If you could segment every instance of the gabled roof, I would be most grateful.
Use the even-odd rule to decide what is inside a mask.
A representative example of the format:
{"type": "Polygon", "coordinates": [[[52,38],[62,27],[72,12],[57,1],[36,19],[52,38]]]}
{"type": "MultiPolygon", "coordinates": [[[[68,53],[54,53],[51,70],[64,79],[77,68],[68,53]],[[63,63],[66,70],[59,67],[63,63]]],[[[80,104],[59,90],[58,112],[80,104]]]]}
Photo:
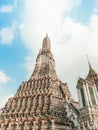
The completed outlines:
{"type": "Polygon", "coordinates": [[[82,85],[83,85],[84,82],[85,84],[85,79],[84,79],[80,77],[79,78],[77,81],[77,85],[76,86],[77,88],[82,85]]]}

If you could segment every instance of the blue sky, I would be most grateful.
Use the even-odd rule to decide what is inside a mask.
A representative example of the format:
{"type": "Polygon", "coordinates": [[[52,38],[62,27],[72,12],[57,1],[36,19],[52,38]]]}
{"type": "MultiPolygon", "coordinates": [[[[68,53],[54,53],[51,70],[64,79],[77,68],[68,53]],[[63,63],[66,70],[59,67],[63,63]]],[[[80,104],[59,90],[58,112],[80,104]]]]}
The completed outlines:
{"type": "Polygon", "coordinates": [[[96,48],[98,47],[98,37],[97,39],[98,31],[98,4],[97,0],[53,0],[55,1],[49,0],[41,0],[43,1],[35,0],[20,0],[5,0],[0,0],[0,100],[1,104],[0,107],[2,107],[8,98],[8,97],[13,96],[16,92],[21,82],[27,80],[30,76],[32,74],[35,62],[36,57],[38,53],[38,51],[41,47],[43,38],[47,32],[51,40],[52,48],[53,53],[56,61],[56,66],[57,72],[62,81],[67,82],[74,98],[77,99],[75,87],[76,87],[77,79],[78,75],[85,77],[88,72],[88,66],[86,58],[86,55],[89,55],[92,65],[98,73],[98,65],[97,61],[98,53],[96,48]],[[62,63],[63,67],[59,67],[62,63]]]}

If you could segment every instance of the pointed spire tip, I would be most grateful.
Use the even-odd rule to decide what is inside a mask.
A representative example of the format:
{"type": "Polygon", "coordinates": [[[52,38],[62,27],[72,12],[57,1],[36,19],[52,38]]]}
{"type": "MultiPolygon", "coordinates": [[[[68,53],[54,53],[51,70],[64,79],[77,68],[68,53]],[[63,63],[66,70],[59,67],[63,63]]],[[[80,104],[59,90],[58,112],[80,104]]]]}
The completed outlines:
{"type": "Polygon", "coordinates": [[[88,56],[87,54],[87,58],[88,64],[90,69],[92,69],[90,61],[88,56]]]}
{"type": "Polygon", "coordinates": [[[46,37],[48,37],[48,33],[46,33],[46,37]]]}

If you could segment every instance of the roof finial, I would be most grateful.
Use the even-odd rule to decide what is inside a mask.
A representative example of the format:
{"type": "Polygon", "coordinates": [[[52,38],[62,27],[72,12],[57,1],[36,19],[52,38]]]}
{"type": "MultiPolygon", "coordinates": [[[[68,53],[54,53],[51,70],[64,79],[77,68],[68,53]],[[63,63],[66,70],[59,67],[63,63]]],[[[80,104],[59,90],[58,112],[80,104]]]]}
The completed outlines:
{"type": "Polygon", "coordinates": [[[48,33],[46,33],[46,37],[48,37],[48,33]]]}
{"type": "Polygon", "coordinates": [[[90,69],[92,69],[92,67],[88,56],[87,54],[87,59],[89,66],[90,69]]]}
{"type": "Polygon", "coordinates": [[[88,63],[90,63],[89,60],[88,54],[87,56],[86,54],[88,63]]]}

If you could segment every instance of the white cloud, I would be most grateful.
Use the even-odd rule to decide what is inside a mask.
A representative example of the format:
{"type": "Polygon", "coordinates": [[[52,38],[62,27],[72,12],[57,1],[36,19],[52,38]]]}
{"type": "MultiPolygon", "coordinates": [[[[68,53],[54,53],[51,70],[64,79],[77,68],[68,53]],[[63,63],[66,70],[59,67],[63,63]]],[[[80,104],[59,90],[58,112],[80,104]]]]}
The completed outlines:
{"type": "Polygon", "coordinates": [[[7,76],[6,75],[3,71],[0,71],[0,83],[7,83],[10,79],[11,81],[11,78],[7,76]]]}
{"type": "MultiPolygon", "coordinates": [[[[69,18],[67,18],[62,26],[61,31],[60,29],[61,35],[61,36],[58,41],[62,40],[61,41],[62,44],[55,45],[54,50],[53,50],[55,53],[55,57],[57,64],[57,69],[60,76],[63,81],[66,80],[68,83],[71,91],[75,98],[76,93],[75,95],[75,88],[76,84],[78,75],[85,77],[88,73],[88,68],[86,59],[86,55],[90,55],[89,56],[92,62],[90,63],[94,63],[95,70],[98,71],[97,65],[98,66],[97,60],[98,54],[97,47],[98,49],[98,33],[97,24],[94,24],[98,22],[97,21],[98,16],[92,16],[91,19],[91,20],[87,26],[83,25],[80,23],[76,22],[73,20],[69,18]],[[59,66],[62,65],[62,67],[59,66]],[[93,18],[95,17],[95,19],[93,18]],[[65,43],[67,44],[64,44],[65,43]]],[[[55,36],[57,37],[60,35],[58,34],[55,36]]]]}
{"type": "Polygon", "coordinates": [[[4,5],[0,7],[0,13],[11,13],[14,9],[16,5],[16,0],[15,0],[13,4],[11,5],[4,5]]]}
{"type": "MultiPolygon", "coordinates": [[[[68,82],[71,91],[74,97],[76,98],[76,93],[77,93],[75,89],[78,75],[84,77],[86,76],[88,72],[88,68],[86,59],[86,55],[90,55],[89,56],[91,60],[93,64],[94,63],[95,70],[98,70],[97,68],[98,64],[97,62],[98,52],[97,50],[98,46],[98,29],[97,25],[98,21],[98,16],[96,15],[92,15],[90,20],[87,25],[83,25],[83,24],[78,22],[73,19],[66,17],[64,18],[64,14],[66,16],[66,12],[70,11],[72,8],[81,3],[81,1],[77,0],[76,1],[68,0],[55,1],[50,0],[40,1],[36,0],[35,4],[33,0],[26,0],[26,2],[24,8],[25,11],[23,12],[24,14],[21,20],[20,31],[22,39],[27,48],[28,48],[34,51],[31,52],[36,52],[33,54],[37,55],[38,51],[41,47],[42,41],[45,35],[45,33],[48,33],[51,40],[52,48],[56,62],[57,70],[59,76],[64,82],[68,82]]],[[[28,71],[32,73],[33,67],[35,63],[36,62],[31,59],[34,57],[27,59],[25,64],[28,70],[28,71]]]]}
{"type": "Polygon", "coordinates": [[[6,11],[6,13],[14,11],[13,10],[13,6],[7,5],[5,5],[0,8],[0,12],[5,13],[6,11]]]}
{"type": "Polygon", "coordinates": [[[98,25],[97,27],[98,23],[97,25],[98,21],[98,15],[92,15],[91,19],[90,26],[93,32],[95,32],[97,35],[98,31],[98,25]]]}
{"type": "Polygon", "coordinates": [[[15,29],[16,27],[16,23],[13,23],[11,27],[5,27],[0,30],[0,44],[11,44],[14,38],[15,29]]]}
{"type": "Polygon", "coordinates": [[[2,30],[0,32],[1,40],[0,44],[11,44],[11,42],[12,42],[14,38],[13,31],[11,28],[2,28],[2,30]]]}
{"type": "Polygon", "coordinates": [[[81,3],[81,0],[62,0],[40,0],[42,1],[36,0],[37,1],[31,0],[25,0],[24,10],[23,11],[21,17],[21,24],[20,26],[21,36],[27,48],[28,47],[30,49],[34,49],[35,51],[39,47],[42,40],[42,39],[46,33],[49,33],[49,35],[54,35],[55,31],[56,33],[60,27],[60,26],[62,23],[63,22],[62,19],[64,17],[65,13],[69,11],[75,6],[81,3]],[[36,49],[35,48],[36,46],[36,49]]]}

